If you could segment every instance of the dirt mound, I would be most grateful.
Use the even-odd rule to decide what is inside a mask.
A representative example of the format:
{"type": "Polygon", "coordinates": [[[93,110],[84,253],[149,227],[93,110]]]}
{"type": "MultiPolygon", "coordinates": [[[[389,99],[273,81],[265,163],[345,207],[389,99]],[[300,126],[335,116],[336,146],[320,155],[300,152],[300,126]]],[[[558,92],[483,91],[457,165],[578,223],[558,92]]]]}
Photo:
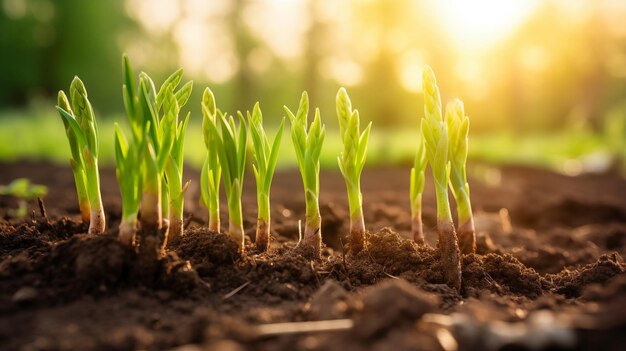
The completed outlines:
{"type": "Polygon", "coordinates": [[[614,252],[613,254],[603,255],[595,262],[573,270],[567,269],[558,274],[548,276],[553,282],[555,291],[568,297],[578,297],[586,286],[593,284],[600,284],[605,283],[615,276],[624,272],[626,267],[621,257],[614,252]]]}

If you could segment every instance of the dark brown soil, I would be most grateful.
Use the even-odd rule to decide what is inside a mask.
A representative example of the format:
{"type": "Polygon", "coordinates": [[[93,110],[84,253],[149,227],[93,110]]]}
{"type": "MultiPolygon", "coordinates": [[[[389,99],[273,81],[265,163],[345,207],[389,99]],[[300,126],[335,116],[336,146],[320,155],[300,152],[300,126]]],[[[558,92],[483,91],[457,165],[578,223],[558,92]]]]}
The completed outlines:
{"type": "MultiPolygon", "coordinates": [[[[434,194],[428,190],[425,196],[424,223],[427,246],[417,246],[409,239],[408,169],[398,168],[368,169],[363,173],[364,213],[369,232],[367,249],[354,256],[342,254],[349,223],[344,184],[338,172],[323,172],[321,179],[322,232],[325,244],[320,261],[309,261],[297,252],[298,221],[305,216],[300,177],[294,170],[277,173],[272,192],[272,241],[269,253],[255,252],[254,244],[256,209],[253,177],[248,176],[244,196],[244,223],[249,239],[244,257],[226,235],[205,231],[207,213],[198,203],[198,173],[190,169],[185,177],[193,180],[186,205],[190,223],[182,240],[151,271],[138,268],[136,253],[115,239],[121,206],[113,170],[105,169],[102,175],[104,204],[110,229],[103,236],[88,235],[79,218],[70,168],[41,163],[0,164],[0,184],[21,176],[49,186],[50,191],[44,200],[49,218],[43,218],[35,201],[29,203],[29,218],[12,218],[17,200],[0,196],[0,350],[413,350],[492,350],[579,349],[626,350],[626,267],[621,258],[626,252],[626,180],[614,174],[567,177],[540,170],[511,167],[495,170],[504,181],[499,185],[471,179],[477,234],[477,254],[463,256],[461,294],[445,285],[436,244],[434,194]],[[258,326],[270,323],[330,320],[349,319],[354,326],[333,331],[270,335],[258,326]]],[[[228,223],[225,212],[221,223],[228,223]]]]}

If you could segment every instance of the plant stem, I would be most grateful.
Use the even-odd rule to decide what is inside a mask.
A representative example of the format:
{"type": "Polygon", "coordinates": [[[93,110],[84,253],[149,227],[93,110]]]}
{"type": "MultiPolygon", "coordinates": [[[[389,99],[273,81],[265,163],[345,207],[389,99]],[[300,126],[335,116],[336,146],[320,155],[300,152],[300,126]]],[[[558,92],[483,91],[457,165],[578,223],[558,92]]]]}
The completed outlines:
{"type": "Polygon", "coordinates": [[[228,207],[229,225],[229,234],[232,240],[237,243],[240,247],[242,254],[244,249],[244,230],[242,216],[241,191],[238,186],[234,186],[229,195],[228,207]]]}
{"type": "Polygon", "coordinates": [[[261,218],[257,218],[257,222],[255,243],[256,249],[262,252],[269,250],[270,226],[270,222],[265,220],[261,218]]]}
{"type": "Polygon", "coordinates": [[[322,236],[321,229],[321,218],[319,208],[318,200],[314,193],[310,190],[305,190],[306,212],[306,217],[305,230],[303,238],[303,243],[304,247],[311,250],[312,257],[319,258],[321,250],[321,240],[322,236]]]}
{"type": "Polygon", "coordinates": [[[476,249],[476,238],[471,203],[467,183],[456,167],[453,167],[451,173],[451,182],[455,183],[453,195],[454,193],[457,206],[458,222],[458,235],[459,245],[462,253],[465,254],[475,253],[476,249]]]}
{"type": "Polygon", "coordinates": [[[219,202],[218,205],[209,209],[209,220],[208,227],[209,231],[214,232],[220,232],[220,228],[221,224],[220,222],[219,207],[219,202]]]}
{"type": "Polygon", "coordinates": [[[412,233],[414,241],[420,245],[424,245],[425,241],[423,230],[422,213],[421,209],[422,207],[422,196],[420,193],[414,200],[412,207],[412,233]]]}
{"type": "Polygon", "coordinates": [[[178,205],[179,204],[174,204],[174,200],[170,201],[169,220],[168,243],[173,244],[178,243],[181,239],[184,233],[184,229],[183,212],[178,210],[183,207],[178,205]]]}
{"type": "Polygon", "coordinates": [[[90,207],[90,223],[88,231],[89,234],[102,234],[105,230],[106,221],[101,198],[100,189],[100,182],[98,168],[97,159],[93,158],[85,146],[84,152],[86,171],[86,177],[91,181],[87,184],[88,188],[90,207]]]}
{"type": "Polygon", "coordinates": [[[438,246],[441,252],[441,256],[445,283],[459,292],[461,287],[461,271],[460,254],[448,199],[448,192],[447,187],[436,183],[437,215],[438,246]]]}
{"type": "Polygon", "coordinates": [[[221,177],[221,172],[215,151],[215,150],[211,148],[207,150],[207,155],[202,169],[201,176],[202,178],[200,183],[201,187],[201,194],[204,204],[207,208],[209,213],[208,230],[212,232],[220,232],[220,214],[219,191],[219,185],[221,177]]]}
{"type": "Polygon", "coordinates": [[[85,181],[85,175],[83,169],[72,160],[70,160],[71,162],[77,193],[82,222],[86,224],[90,223],[90,215],[91,209],[85,181]]]}
{"type": "Polygon", "coordinates": [[[167,179],[167,189],[161,193],[168,194],[168,220],[169,218],[168,244],[178,243],[183,235],[184,197],[181,175],[172,158],[170,158],[166,165],[165,171],[167,179]]]}
{"type": "Polygon", "coordinates": [[[365,242],[365,229],[363,212],[362,207],[362,197],[360,189],[360,184],[355,184],[347,178],[345,178],[346,185],[348,189],[348,194],[350,217],[350,250],[355,253],[359,252],[364,248],[365,242]]]}
{"type": "Polygon", "coordinates": [[[132,214],[123,216],[119,226],[119,233],[118,237],[121,242],[126,245],[134,245],[135,238],[137,227],[137,217],[136,212],[132,214]]]}
{"type": "Polygon", "coordinates": [[[150,152],[150,147],[147,147],[144,156],[143,188],[143,192],[141,200],[141,233],[139,247],[141,256],[145,258],[147,263],[154,262],[163,256],[163,251],[166,240],[166,233],[163,229],[161,202],[161,177],[158,171],[153,152],[150,152]]]}
{"type": "Polygon", "coordinates": [[[269,247],[270,225],[271,221],[270,214],[270,203],[269,194],[263,193],[257,191],[257,201],[258,209],[257,228],[256,233],[255,244],[256,248],[260,251],[266,251],[269,247]]]}

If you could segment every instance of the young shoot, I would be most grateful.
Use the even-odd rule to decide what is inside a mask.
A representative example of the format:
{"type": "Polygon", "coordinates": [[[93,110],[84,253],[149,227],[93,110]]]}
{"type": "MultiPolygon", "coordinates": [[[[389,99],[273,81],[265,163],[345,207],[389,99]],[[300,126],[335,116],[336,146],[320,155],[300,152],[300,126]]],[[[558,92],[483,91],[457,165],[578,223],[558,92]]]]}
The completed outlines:
{"type": "Polygon", "coordinates": [[[207,208],[209,212],[209,218],[208,227],[209,231],[216,232],[220,232],[220,215],[219,188],[221,177],[221,167],[214,139],[219,136],[213,133],[211,125],[216,125],[217,121],[217,110],[214,95],[210,89],[206,88],[203,94],[201,105],[202,107],[203,119],[202,128],[204,141],[206,149],[206,155],[201,174],[201,198],[203,203],[207,208]]]}
{"type": "Polygon", "coordinates": [[[434,72],[429,66],[425,66],[423,72],[423,89],[425,102],[424,111],[425,115],[421,124],[422,135],[424,142],[426,158],[432,169],[437,203],[437,228],[439,240],[438,246],[441,254],[445,283],[459,291],[461,286],[461,275],[460,254],[448,197],[448,186],[450,170],[448,159],[448,134],[447,127],[442,117],[441,99],[434,72]]]}
{"type": "Polygon", "coordinates": [[[414,241],[418,244],[424,244],[425,241],[423,232],[422,213],[422,197],[425,181],[425,171],[427,163],[423,138],[420,133],[417,142],[417,149],[414,161],[414,165],[411,170],[410,179],[410,194],[411,216],[412,217],[411,228],[414,241]]]}
{"type": "MultiPolygon", "coordinates": [[[[0,195],[15,197],[18,201],[18,205],[17,209],[10,209],[7,214],[20,218],[26,217],[28,210],[28,205],[26,201],[45,196],[49,190],[46,186],[37,184],[32,184],[28,178],[17,178],[7,185],[0,184],[0,195]]],[[[44,216],[45,218],[45,211],[44,216]]]]}
{"type": "Polygon", "coordinates": [[[283,118],[275,138],[271,145],[263,127],[263,119],[261,110],[257,101],[251,114],[247,112],[248,121],[253,147],[253,153],[256,163],[253,167],[255,177],[257,193],[258,212],[257,219],[257,226],[255,244],[258,250],[265,251],[269,248],[270,220],[270,190],[273,176],[275,169],[285,121],[283,118]]]}
{"type": "Polygon", "coordinates": [[[219,110],[216,123],[209,121],[208,125],[214,137],[212,146],[217,150],[219,161],[222,166],[224,178],[224,184],[227,195],[229,222],[229,229],[228,233],[233,241],[239,244],[242,252],[244,248],[244,233],[241,200],[245,167],[247,139],[247,133],[244,119],[240,116],[239,126],[237,126],[233,117],[226,118],[219,110]]]}
{"type": "Polygon", "coordinates": [[[189,182],[183,183],[183,162],[184,140],[189,117],[189,113],[183,121],[179,122],[178,113],[188,100],[192,90],[192,81],[188,82],[179,90],[174,92],[181,80],[183,71],[179,69],[164,82],[156,97],[157,110],[163,113],[161,120],[161,133],[162,140],[172,143],[171,150],[165,164],[165,176],[162,188],[163,217],[168,216],[168,242],[175,243],[179,241],[183,234],[184,200],[184,195],[188,186],[189,182]],[[173,123],[169,120],[173,115],[173,123]]]}
{"type": "MultiPolygon", "coordinates": [[[[152,262],[162,256],[166,241],[167,227],[164,227],[162,204],[162,194],[168,190],[163,183],[163,178],[166,164],[170,158],[176,136],[177,124],[177,118],[179,111],[178,97],[174,92],[171,84],[166,84],[159,98],[155,92],[154,83],[146,73],[140,73],[138,88],[135,90],[135,80],[128,59],[124,56],[124,83],[123,88],[124,100],[133,138],[132,145],[127,148],[136,151],[136,164],[127,173],[132,175],[134,184],[138,184],[141,215],[140,220],[141,227],[139,245],[140,253],[148,262],[152,262]],[[159,119],[157,114],[163,109],[163,117],[159,119]]],[[[127,243],[132,236],[124,232],[125,228],[120,225],[120,240],[127,243]]],[[[128,213],[134,213],[134,208],[131,200],[128,213]]],[[[121,181],[121,189],[125,191],[123,186],[121,181]]],[[[129,226],[134,227],[132,221],[129,226]]]]}
{"type": "Polygon", "coordinates": [[[115,123],[115,150],[116,174],[121,193],[122,203],[122,215],[119,227],[119,232],[118,237],[121,242],[127,245],[132,245],[134,241],[137,228],[137,220],[141,198],[140,187],[140,176],[138,166],[140,159],[139,154],[138,145],[134,140],[128,141],[117,123],[115,123]]]}
{"type": "Polygon", "coordinates": [[[291,135],[303,183],[305,196],[306,214],[306,220],[304,236],[302,240],[302,244],[305,249],[310,251],[308,253],[311,257],[319,258],[321,249],[321,218],[319,208],[319,159],[326,132],[320,117],[319,109],[316,109],[314,119],[309,128],[307,120],[309,106],[309,102],[307,93],[303,92],[296,115],[294,115],[285,105],[284,109],[291,123],[291,135]]]}
{"type": "Polygon", "coordinates": [[[446,106],[446,122],[449,133],[449,157],[451,166],[450,181],[450,186],[457,205],[458,221],[457,233],[461,252],[465,254],[475,253],[476,245],[475,229],[470,198],[470,191],[466,173],[466,165],[468,150],[468,141],[469,119],[465,114],[463,103],[460,99],[455,99],[446,106]]]}
{"type": "MultiPolygon", "coordinates": [[[[83,223],[89,224],[90,220],[90,205],[87,190],[85,170],[83,164],[83,160],[81,152],[82,148],[78,143],[77,137],[66,118],[61,114],[62,120],[64,124],[67,138],[70,146],[71,153],[70,162],[75,182],[80,212],[83,223]]],[[[66,111],[71,116],[73,116],[73,112],[70,104],[64,92],[61,90],[58,94],[58,107],[66,111]]]]}
{"type": "Polygon", "coordinates": [[[365,229],[362,206],[362,196],[360,188],[360,177],[365,163],[366,157],[367,145],[371,128],[371,123],[364,129],[362,133],[359,131],[360,121],[358,109],[353,110],[350,100],[345,88],[340,88],[336,97],[336,110],[339,122],[341,139],[344,147],[340,156],[338,156],[338,164],[345,181],[348,195],[350,216],[350,248],[352,252],[357,253],[363,249],[365,244],[365,229]]]}
{"type": "Polygon", "coordinates": [[[93,109],[88,99],[86,88],[79,78],[75,76],[70,87],[70,93],[71,105],[63,91],[59,91],[59,99],[57,109],[60,113],[64,123],[72,155],[70,161],[74,174],[81,213],[84,221],[89,213],[89,226],[88,233],[93,234],[102,234],[105,229],[105,216],[101,198],[98,164],[98,135],[97,126],[93,109]]]}
{"type": "Polygon", "coordinates": [[[176,129],[171,133],[175,133],[175,138],[171,154],[166,164],[165,171],[168,191],[169,203],[169,226],[168,241],[174,243],[179,241],[183,234],[184,220],[184,195],[189,185],[189,181],[183,184],[183,162],[184,140],[189,118],[189,113],[186,118],[178,124],[176,129]]]}

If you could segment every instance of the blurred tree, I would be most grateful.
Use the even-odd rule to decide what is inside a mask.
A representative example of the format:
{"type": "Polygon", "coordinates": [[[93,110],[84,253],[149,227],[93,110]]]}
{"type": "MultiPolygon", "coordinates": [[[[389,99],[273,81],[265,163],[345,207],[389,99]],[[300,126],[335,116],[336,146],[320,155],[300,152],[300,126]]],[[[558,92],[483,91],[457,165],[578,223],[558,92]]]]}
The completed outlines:
{"type": "Polygon", "coordinates": [[[85,82],[94,101],[98,101],[97,108],[104,111],[120,110],[119,88],[121,71],[120,64],[121,51],[118,44],[119,34],[131,24],[125,15],[123,1],[80,1],[58,0],[53,2],[49,0],[11,0],[4,3],[21,4],[6,6],[0,16],[0,52],[9,54],[0,55],[0,66],[4,72],[0,89],[0,107],[23,106],[35,95],[54,96],[56,91],[67,86],[75,74],[80,76],[85,82]],[[10,6],[21,8],[17,13],[10,6]]]}
{"type": "Polygon", "coordinates": [[[244,20],[244,12],[249,1],[247,0],[232,0],[231,11],[228,16],[227,23],[229,23],[230,29],[234,39],[236,55],[239,63],[239,68],[235,77],[235,108],[242,111],[251,110],[255,100],[255,91],[256,83],[250,65],[249,60],[253,51],[258,45],[258,40],[253,36],[244,20]]]}

